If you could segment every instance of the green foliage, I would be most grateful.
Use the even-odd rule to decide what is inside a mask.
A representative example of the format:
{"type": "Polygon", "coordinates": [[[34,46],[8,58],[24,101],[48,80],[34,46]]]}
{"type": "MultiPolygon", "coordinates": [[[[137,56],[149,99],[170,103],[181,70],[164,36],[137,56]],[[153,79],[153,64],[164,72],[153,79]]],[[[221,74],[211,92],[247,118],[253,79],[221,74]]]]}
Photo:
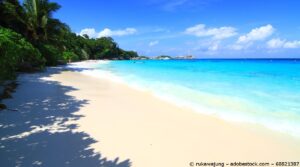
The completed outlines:
{"type": "Polygon", "coordinates": [[[12,29],[17,32],[21,34],[23,34],[24,33],[26,29],[26,25],[22,18],[25,18],[25,14],[23,9],[18,0],[0,0],[0,25],[4,27],[12,29]]]}
{"type": "Polygon", "coordinates": [[[125,51],[121,50],[121,57],[126,60],[132,59],[138,57],[138,56],[137,52],[133,51],[125,51]]]}
{"type": "Polygon", "coordinates": [[[117,58],[120,54],[118,46],[111,37],[101,37],[103,38],[99,38],[94,40],[93,39],[91,44],[92,46],[92,51],[91,49],[92,54],[95,59],[112,59],[117,58]]]}
{"type": "Polygon", "coordinates": [[[55,26],[57,26],[61,24],[58,20],[52,18],[52,13],[58,10],[61,6],[56,3],[50,2],[47,0],[24,0],[23,8],[25,15],[26,16],[22,18],[22,21],[26,23],[27,33],[27,37],[33,41],[47,40],[48,38],[48,32],[55,28],[55,26]],[[50,26],[49,23],[55,24],[50,26]]]}
{"type": "Polygon", "coordinates": [[[79,57],[73,52],[69,51],[65,51],[64,53],[63,51],[63,56],[64,60],[69,62],[74,61],[78,61],[79,59],[79,57]]]}
{"type": "Polygon", "coordinates": [[[89,59],[89,55],[86,51],[85,49],[81,49],[81,55],[80,53],[81,57],[78,58],[81,60],[88,60],[89,59]]]}
{"type": "Polygon", "coordinates": [[[46,60],[46,65],[56,65],[62,62],[92,59],[131,59],[138,56],[136,52],[132,51],[127,51],[120,49],[117,43],[110,37],[104,37],[95,39],[91,38],[87,35],[79,36],[72,32],[68,26],[52,16],[60,7],[60,5],[54,2],[50,2],[49,0],[24,0],[22,5],[18,0],[0,0],[0,27],[4,27],[7,29],[1,28],[0,49],[1,54],[0,65],[0,75],[1,79],[6,78],[13,78],[16,70],[21,70],[30,71],[43,68],[46,60]]]}
{"type": "Polygon", "coordinates": [[[59,65],[58,64],[59,60],[63,60],[61,52],[55,47],[53,45],[45,44],[41,44],[37,46],[42,55],[45,57],[46,61],[46,65],[51,66],[59,65]]]}
{"type": "Polygon", "coordinates": [[[28,66],[33,69],[41,69],[43,66],[45,61],[42,57],[39,51],[35,48],[28,42],[19,34],[9,29],[1,28],[0,29],[0,57],[1,55],[0,62],[0,80],[7,79],[14,79],[16,70],[20,69],[21,66],[25,64],[28,66]]]}
{"type": "Polygon", "coordinates": [[[16,46],[15,43],[16,39],[14,38],[19,38],[20,36],[16,33],[1,28],[0,31],[0,57],[1,55],[0,62],[0,81],[6,79],[13,79],[15,76],[15,72],[17,69],[17,65],[20,60],[19,53],[20,53],[20,49],[17,44],[16,46]]]}
{"type": "Polygon", "coordinates": [[[39,70],[43,68],[45,64],[46,60],[42,56],[38,49],[35,48],[32,44],[28,42],[23,38],[20,41],[20,48],[22,52],[21,56],[21,60],[19,68],[22,68],[22,65],[28,65],[34,69],[32,70],[39,70]]]}

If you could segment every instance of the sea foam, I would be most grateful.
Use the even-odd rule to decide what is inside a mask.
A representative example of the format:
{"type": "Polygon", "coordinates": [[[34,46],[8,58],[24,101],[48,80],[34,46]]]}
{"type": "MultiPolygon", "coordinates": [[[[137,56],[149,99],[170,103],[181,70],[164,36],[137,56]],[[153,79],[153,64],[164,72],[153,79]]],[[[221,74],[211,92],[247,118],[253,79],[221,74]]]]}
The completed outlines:
{"type": "MultiPolygon", "coordinates": [[[[150,92],[155,96],[163,100],[181,107],[188,108],[200,113],[215,116],[225,120],[243,123],[248,123],[261,125],[273,130],[295,136],[300,137],[300,115],[299,107],[294,100],[299,96],[298,92],[291,94],[289,90],[283,91],[282,88],[286,82],[279,86],[276,82],[281,82],[282,78],[291,78],[285,75],[277,80],[273,77],[281,77],[280,75],[269,72],[260,72],[261,69],[254,69],[248,70],[246,74],[243,74],[243,68],[239,69],[235,67],[230,66],[228,71],[222,65],[220,70],[216,68],[217,64],[212,63],[212,68],[208,70],[206,66],[201,72],[198,67],[191,64],[185,64],[181,68],[180,62],[168,63],[153,62],[149,61],[150,65],[148,67],[140,63],[135,63],[131,61],[94,61],[90,62],[71,63],[68,67],[78,69],[82,74],[109,80],[127,85],[137,90],[150,92]],[[277,95],[286,98],[279,101],[273,94],[272,90],[281,90],[281,94],[277,95]],[[234,86],[235,82],[248,83],[242,87],[234,86]],[[271,84],[267,79],[272,78],[271,84]],[[193,82],[194,84],[190,84],[187,82],[193,82]],[[250,87],[252,83],[255,87],[250,87]]],[[[297,82],[292,84],[298,86],[297,82]]]]}

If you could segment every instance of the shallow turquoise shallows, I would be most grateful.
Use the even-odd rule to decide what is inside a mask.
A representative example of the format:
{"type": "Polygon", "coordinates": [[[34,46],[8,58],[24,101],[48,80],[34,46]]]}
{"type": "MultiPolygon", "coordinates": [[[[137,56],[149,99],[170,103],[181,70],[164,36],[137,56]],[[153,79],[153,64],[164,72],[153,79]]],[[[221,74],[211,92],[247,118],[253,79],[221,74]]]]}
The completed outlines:
{"type": "Polygon", "coordinates": [[[169,60],[165,61],[161,60],[135,61],[112,61],[107,64],[102,64],[97,65],[97,69],[107,71],[119,77],[125,82],[134,87],[146,90],[163,99],[184,107],[187,107],[204,114],[210,114],[231,121],[248,122],[262,125],[272,129],[294,135],[300,135],[300,62],[296,60],[169,60]]]}

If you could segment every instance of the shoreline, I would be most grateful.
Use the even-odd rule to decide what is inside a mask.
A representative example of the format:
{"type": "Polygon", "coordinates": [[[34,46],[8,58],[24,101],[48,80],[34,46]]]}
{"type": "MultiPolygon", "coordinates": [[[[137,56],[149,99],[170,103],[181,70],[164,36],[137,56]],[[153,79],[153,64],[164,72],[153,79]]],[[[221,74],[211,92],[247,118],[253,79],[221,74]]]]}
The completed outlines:
{"type": "MultiPolygon", "coordinates": [[[[300,139],[291,136],[287,136],[281,133],[275,132],[259,125],[254,125],[243,123],[229,122],[213,116],[199,114],[189,109],[176,106],[157,98],[150,93],[131,88],[126,84],[105,79],[96,78],[82,74],[77,75],[72,72],[66,72],[72,79],[75,74],[77,79],[80,75],[90,77],[88,83],[102,83],[108,91],[104,91],[100,94],[109,95],[110,99],[102,98],[95,95],[95,104],[90,103],[90,109],[85,109],[91,113],[90,118],[94,117],[95,125],[98,121],[97,117],[103,114],[106,118],[99,120],[105,126],[111,125],[112,127],[101,128],[99,133],[92,130],[92,125],[86,125],[93,119],[82,120],[81,127],[85,127],[83,131],[91,131],[90,134],[94,134],[96,138],[102,138],[102,142],[107,142],[108,145],[95,144],[92,148],[102,152],[106,152],[107,157],[114,157],[113,151],[117,155],[125,155],[120,157],[132,159],[133,162],[132,156],[126,157],[127,153],[140,140],[130,141],[134,138],[142,137],[145,141],[132,154],[136,156],[144,152],[153,151],[153,148],[156,144],[157,153],[161,152],[164,145],[168,145],[169,151],[165,150],[167,152],[161,156],[164,156],[172,152],[174,146],[180,146],[176,142],[172,142],[170,137],[165,136],[164,132],[171,135],[173,140],[177,141],[184,140],[188,140],[184,143],[190,147],[182,147],[183,153],[188,150],[194,152],[187,157],[197,160],[197,150],[204,148],[203,152],[210,148],[222,148],[222,152],[218,157],[214,154],[209,156],[200,156],[206,160],[228,160],[232,157],[231,161],[238,160],[266,160],[266,153],[273,153],[279,150],[287,153],[292,149],[300,153],[300,147],[295,147],[296,143],[300,143],[300,139]],[[239,152],[236,156],[229,155],[228,158],[224,151],[230,149],[236,150],[236,152],[240,151],[244,153],[241,157],[239,152]],[[99,105],[103,107],[106,111],[102,113],[91,112],[99,105]],[[133,137],[124,138],[124,131],[130,131],[133,137]],[[201,141],[201,137],[203,137],[202,133],[210,135],[205,142],[201,141]],[[121,135],[117,134],[111,135],[110,130],[122,132],[121,135]],[[218,141],[218,142],[211,144],[210,139],[218,141]],[[116,98],[118,94],[128,96],[116,98]],[[198,141],[202,143],[202,147],[197,146],[198,141]],[[243,146],[250,150],[240,150],[243,146]],[[112,102],[113,102],[121,106],[113,106],[112,102]],[[116,119],[118,116],[119,118],[111,123],[112,119],[116,119]],[[230,144],[224,147],[224,143],[230,144]],[[199,126],[194,129],[193,125],[199,126]],[[107,138],[103,139],[104,133],[107,138]],[[190,135],[190,139],[185,137],[190,135]],[[209,142],[211,146],[206,146],[209,142]],[[237,147],[234,143],[239,143],[237,147]],[[263,151],[263,147],[268,148],[263,151]],[[195,134],[199,131],[201,134],[195,134]],[[269,142],[267,145],[265,139],[269,142]],[[217,132],[221,134],[213,134],[217,132]],[[152,141],[148,139],[154,138],[152,141]],[[194,147],[191,143],[195,143],[194,147]],[[158,112],[153,111],[158,110],[158,112]]],[[[291,155],[283,155],[280,153],[277,155],[270,155],[270,160],[284,160],[284,157],[294,157],[291,155]]],[[[73,84],[57,76],[55,79],[63,83],[72,85],[73,84]]],[[[80,90],[87,88],[88,85],[79,84],[80,90]]],[[[143,162],[148,161],[145,156],[137,166],[141,166],[143,162]]],[[[78,94],[74,92],[75,96],[82,97],[82,94],[78,92],[78,94]]],[[[181,166],[185,164],[179,165],[174,162],[173,166],[181,166]]],[[[182,155],[176,158],[180,158],[182,155]]]]}
{"type": "Polygon", "coordinates": [[[270,116],[265,118],[263,114],[259,115],[246,114],[250,111],[241,111],[225,112],[219,109],[213,109],[214,106],[205,106],[206,102],[211,102],[215,105],[220,105],[222,102],[225,105],[233,106],[236,105],[235,107],[244,109],[248,107],[254,107],[252,106],[248,106],[247,102],[242,99],[231,99],[230,96],[217,95],[205,92],[197,91],[178,85],[162,85],[165,86],[172,86],[172,91],[183,91],[192,94],[197,94],[202,101],[198,103],[204,103],[199,105],[194,102],[191,102],[192,99],[187,100],[179,97],[174,94],[162,93],[153,89],[154,88],[149,88],[151,84],[147,85],[136,84],[126,79],[122,76],[115,74],[111,71],[103,69],[97,69],[98,65],[105,65],[111,63],[112,60],[91,60],[79,62],[71,63],[66,66],[69,69],[77,71],[87,76],[110,81],[125,85],[135,90],[147,93],[149,93],[156,98],[181,108],[185,108],[193,111],[199,114],[203,114],[208,116],[212,116],[225,121],[237,123],[244,123],[255,126],[261,126],[275,132],[282,133],[282,135],[288,135],[300,139],[299,130],[299,126],[289,124],[285,126],[279,126],[280,123],[285,123],[287,122],[282,122],[282,118],[278,117],[272,117],[272,115],[268,115],[270,116]],[[263,120],[258,120],[260,118],[263,120]]]}
{"type": "MultiPolygon", "coordinates": [[[[19,78],[20,86],[13,95],[13,99],[5,100],[10,106],[14,105],[22,111],[23,101],[27,99],[44,97],[62,100],[60,105],[71,108],[76,107],[72,116],[81,116],[76,119],[69,119],[60,124],[51,123],[44,126],[35,125],[41,128],[32,128],[35,124],[28,127],[31,132],[27,133],[21,130],[12,138],[8,137],[12,135],[5,135],[2,141],[10,141],[19,140],[42,133],[49,132],[54,136],[65,133],[70,130],[74,133],[83,133],[88,135],[84,137],[96,141],[87,145],[85,149],[92,150],[94,154],[101,154],[108,160],[117,163],[131,162],[133,166],[189,166],[189,162],[201,162],[212,161],[216,162],[257,161],[262,162],[297,161],[300,153],[300,139],[273,132],[261,126],[255,126],[244,124],[229,122],[210,116],[200,114],[188,109],[179,107],[163,101],[146,92],[135,90],[126,85],[85,75],[75,71],[66,71],[62,68],[50,68],[47,73],[31,74],[25,74],[19,78]],[[73,100],[86,101],[82,106],[69,102],[62,98],[59,89],[52,94],[46,90],[40,90],[39,83],[31,83],[36,77],[44,82],[55,83],[59,87],[63,86],[70,90],[64,93],[73,100]],[[37,92],[26,92],[26,88],[35,86],[37,92]],[[68,125],[76,125],[75,129],[68,127],[68,125]]],[[[38,111],[47,111],[44,106],[36,106],[38,111]]],[[[48,84],[49,91],[58,89],[48,84]]],[[[33,110],[28,110],[27,114],[34,115],[33,110]]],[[[1,116],[8,113],[1,111],[1,116]]],[[[55,111],[63,110],[65,108],[59,108],[55,111]]]]}

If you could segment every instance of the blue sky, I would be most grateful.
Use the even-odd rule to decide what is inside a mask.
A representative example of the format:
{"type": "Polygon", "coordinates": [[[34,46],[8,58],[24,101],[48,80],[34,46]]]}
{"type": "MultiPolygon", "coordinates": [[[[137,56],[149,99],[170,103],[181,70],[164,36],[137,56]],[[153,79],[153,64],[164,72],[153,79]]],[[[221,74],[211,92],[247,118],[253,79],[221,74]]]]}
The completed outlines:
{"type": "Polygon", "coordinates": [[[54,0],[63,7],[54,15],[69,25],[73,31],[79,34],[86,34],[95,38],[105,36],[112,36],[122,49],[137,51],[140,55],[153,56],[165,54],[175,56],[191,54],[198,57],[212,58],[237,57],[249,57],[253,58],[266,57],[300,57],[300,14],[299,10],[300,0],[104,0],[88,0],[84,1],[78,0],[54,0]]]}

